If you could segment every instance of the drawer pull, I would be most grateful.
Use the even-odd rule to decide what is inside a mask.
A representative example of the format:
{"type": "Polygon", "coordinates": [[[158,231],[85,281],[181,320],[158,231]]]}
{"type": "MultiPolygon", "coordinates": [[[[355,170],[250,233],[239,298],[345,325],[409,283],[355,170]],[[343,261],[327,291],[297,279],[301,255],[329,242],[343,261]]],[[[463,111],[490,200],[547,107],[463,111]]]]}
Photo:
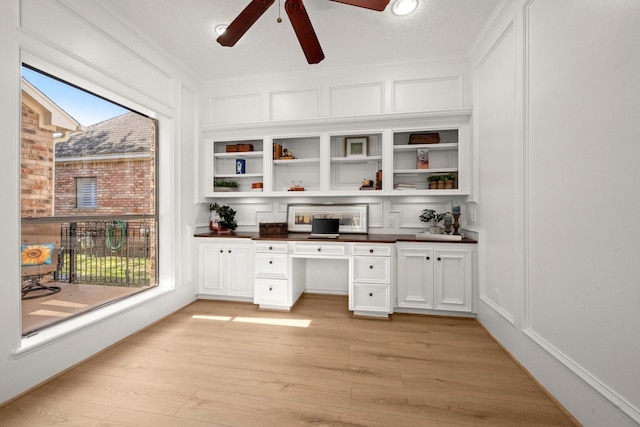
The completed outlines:
{"type": "Polygon", "coordinates": [[[437,260],[440,261],[443,259],[440,257],[438,257],[437,260]]]}
{"type": "Polygon", "coordinates": [[[274,290],[273,289],[270,285],[269,290],[270,291],[274,290]]]}
{"type": "Polygon", "coordinates": [[[373,269],[373,265],[369,265],[371,266],[368,268],[373,269]]]}
{"type": "Polygon", "coordinates": [[[373,293],[369,293],[369,296],[372,297],[373,295],[373,293]]]}
{"type": "Polygon", "coordinates": [[[273,264],[273,260],[272,262],[270,259],[269,264],[273,264]]]}
{"type": "Polygon", "coordinates": [[[316,249],[318,250],[316,251],[321,252],[321,248],[320,247],[316,249]]]}
{"type": "Polygon", "coordinates": [[[269,246],[269,250],[273,250],[272,246],[269,246]]]}
{"type": "Polygon", "coordinates": [[[223,251],[224,250],[220,249],[220,253],[223,253],[223,251]]]}
{"type": "Polygon", "coordinates": [[[232,253],[232,251],[230,250],[228,250],[228,253],[232,253]]]}
{"type": "Polygon", "coordinates": [[[370,249],[369,251],[370,253],[374,253],[374,249],[370,249]]]}
{"type": "Polygon", "coordinates": [[[426,256],[426,260],[430,260],[430,256],[426,256]]]}

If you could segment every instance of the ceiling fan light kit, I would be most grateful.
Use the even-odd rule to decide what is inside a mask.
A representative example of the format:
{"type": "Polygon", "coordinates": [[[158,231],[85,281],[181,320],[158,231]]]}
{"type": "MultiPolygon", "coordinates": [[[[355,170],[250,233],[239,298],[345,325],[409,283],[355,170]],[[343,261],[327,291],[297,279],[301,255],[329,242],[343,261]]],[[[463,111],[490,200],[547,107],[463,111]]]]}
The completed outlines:
{"type": "MultiPolygon", "coordinates": [[[[324,60],[324,54],[305,8],[302,0],[286,0],[284,7],[302,49],[309,64],[316,64],[324,60]]],[[[227,27],[225,31],[218,36],[217,41],[220,45],[229,47],[234,46],[237,42],[276,0],[252,0],[245,8],[227,27]]],[[[329,0],[336,2],[377,11],[384,11],[390,0],[329,0]]]]}
{"type": "Polygon", "coordinates": [[[418,4],[418,0],[396,0],[391,7],[392,13],[398,16],[405,16],[413,12],[417,8],[418,4]]]}

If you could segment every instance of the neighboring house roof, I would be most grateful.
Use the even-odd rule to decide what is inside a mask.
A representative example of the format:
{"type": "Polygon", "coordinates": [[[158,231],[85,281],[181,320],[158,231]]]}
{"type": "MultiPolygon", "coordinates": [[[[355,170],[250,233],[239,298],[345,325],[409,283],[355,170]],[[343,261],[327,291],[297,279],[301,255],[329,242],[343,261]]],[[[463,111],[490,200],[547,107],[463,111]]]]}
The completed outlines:
{"type": "Polygon", "coordinates": [[[73,133],[66,142],[57,143],[55,147],[55,156],[57,160],[63,158],[73,158],[91,156],[100,156],[117,154],[146,153],[150,152],[151,126],[149,119],[137,113],[130,112],[90,126],[83,131],[73,133]]]}
{"type": "Polygon", "coordinates": [[[60,132],[67,134],[71,131],[78,131],[81,127],[79,122],[72,117],[23,77],[21,78],[22,96],[22,102],[30,108],[39,113],[39,125],[43,128],[56,132],[60,132]]]}

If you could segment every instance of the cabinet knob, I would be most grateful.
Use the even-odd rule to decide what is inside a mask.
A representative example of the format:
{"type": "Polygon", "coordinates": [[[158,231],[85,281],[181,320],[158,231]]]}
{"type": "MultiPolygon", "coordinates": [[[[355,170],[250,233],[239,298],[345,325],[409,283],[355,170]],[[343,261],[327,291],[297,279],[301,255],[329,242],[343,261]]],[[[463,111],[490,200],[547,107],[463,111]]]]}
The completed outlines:
{"type": "Polygon", "coordinates": [[[443,259],[440,257],[438,257],[437,260],[440,261],[443,259]]]}
{"type": "Polygon", "coordinates": [[[369,265],[371,266],[368,268],[373,269],[373,265],[369,265]]]}
{"type": "Polygon", "coordinates": [[[269,264],[273,264],[273,260],[272,262],[270,259],[269,264]]]}
{"type": "Polygon", "coordinates": [[[316,249],[318,250],[316,251],[321,252],[321,248],[320,247],[316,249]]]}
{"type": "Polygon", "coordinates": [[[430,260],[430,256],[426,256],[426,260],[430,260]]]}
{"type": "Polygon", "coordinates": [[[372,297],[373,295],[373,293],[369,293],[369,296],[372,297]]]}
{"type": "Polygon", "coordinates": [[[370,253],[374,253],[374,249],[370,249],[369,251],[370,253]]]}
{"type": "Polygon", "coordinates": [[[231,253],[233,251],[229,250],[228,249],[228,253],[231,253]]]}
{"type": "Polygon", "coordinates": [[[269,287],[269,291],[272,291],[273,290],[272,287],[269,287]]]}
{"type": "Polygon", "coordinates": [[[272,246],[269,246],[269,250],[272,250],[273,249],[272,246]]]}

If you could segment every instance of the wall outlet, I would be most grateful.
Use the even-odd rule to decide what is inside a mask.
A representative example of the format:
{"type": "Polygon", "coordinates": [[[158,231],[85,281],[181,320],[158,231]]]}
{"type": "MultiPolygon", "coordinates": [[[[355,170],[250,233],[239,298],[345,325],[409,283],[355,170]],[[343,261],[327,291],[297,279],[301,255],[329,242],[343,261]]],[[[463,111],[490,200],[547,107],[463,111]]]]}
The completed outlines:
{"type": "Polygon", "coordinates": [[[392,215],[390,215],[388,219],[388,227],[391,228],[395,228],[396,225],[394,216],[392,215]]]}

